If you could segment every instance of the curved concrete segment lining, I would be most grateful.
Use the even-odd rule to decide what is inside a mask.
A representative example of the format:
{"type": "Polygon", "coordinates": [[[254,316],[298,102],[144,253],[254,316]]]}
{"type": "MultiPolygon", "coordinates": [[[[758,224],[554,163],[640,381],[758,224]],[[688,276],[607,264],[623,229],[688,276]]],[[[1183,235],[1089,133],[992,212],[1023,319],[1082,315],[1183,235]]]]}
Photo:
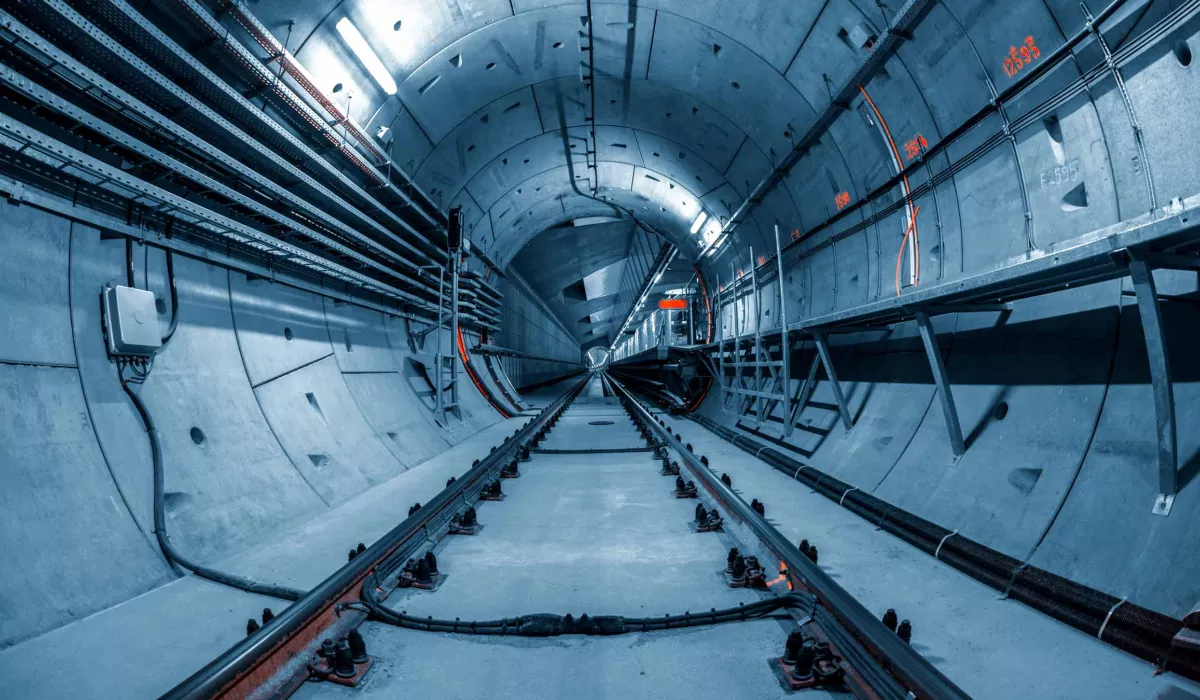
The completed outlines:
{"type": "MultiPolygon", "coordinates": [[[[403,369],[411,356],[404,321],[356,307],[342,306],[286,286],[177,256],[174,263],[179,299],[179,328],[139,390],[157,424],[165,461],[165,505],[172,541],[187,555],[205,563],[223,560],[421,464],[472,433],[502,420],[468,381],[461,385],[471,429],[456,435],[437,426],[403,369]]],[[[5,602],[0,646],[9,646],[134,597],[173,579],[152,533],[152,470],[144,430],[117,381],[116,366],[106,355],[99,311],[100,292],[106,284],[126,283],[125,242],[32,208],[3,204],[2,247],[17,252],[2,262],[6,305],[22,313],[5,314],[6,332],[0,348],[0,384],[4,387],[2,461],[8,467],[1,546],[11,573],[0,580],[5,602]]],[[[169,299],[163,252],[138,245],[134,257],[135,281],[169,299]]],[[[163,304],[156,322],[165,333],[170,321],[170,304],[163,304]]]]}
{"type": "MultiPolygon", "coordinates": [[[[1200,193],[1200,78],[1192,61],[1200,30],[1196,6],[1157,0],[1129,0],[1087,32],[1100,4],[1013,2],[908,3],[663,0],[594,3],[590,21],[584,2],[508,0],[261,0],[248,7],[308,70],[321,91],[362,125],[372,151],[387,152],[398,183],[410,179],[442,210],[461,205],[471,243],[501,265],[548,267],[561,251],[538,245],[547,229],[586,238],[589,220],[638,219],[696,264],[712,293],[752,271],[774,274],[775,227],[784,246],[781,295],[772,286],[717,309],[717,338],[777,328],[784,311],[792,323],[855,314],[935,288],[950,292],[1025,263],[1053,262],[1140,219],[1186,229],[1200,193]],[[383,94],[333,28],[343,15],[357,23],[399,85],[396,97],[383,94]],[[689,232],[702,209],[722,225],[738,211],[741,221],[709,256],[695,263],[708,231],[689,232]]],[[[944,313],[932,318],[968,449],[956,457],[919,331],[908,322],[828,338],[854,427],[843,426],[830,380],[820,367],[786,436],[779,405],[759,425],[742,399],[711,390],[699,410],[864,490],[1017,559],[1176,617],[1197,604],[1198,413],[1196,273],[1156,271],[1174,377],[1180,489],[1169,518],[1149,513],[1158,490],[1156,416],[1140,314],[1124,279],[1079,287],[1065,276],[1056,292],[1015,302],[1010,312],[944,313]]],[[[260,549],[298,532],[327,537],[319,566],[288,574],[308,582],[353,543],[319,525],[372,498],[381,523],[401,503],[425,499],[512,425],[501,418],[522,409],[510,387],[542,386],[574,370],[582,348],[619,339],[581,334],[632,291],[622,287],[569,318],[552,301],[597,270],[549,274],[533,295],[513,278],[489,278],[502,292],[496,344],[558,362],[510,358],[459,357],[456,338],[377,304],[374,310],[333,301],[341,282],[323,277],[308,290],[177,254],[178,330],[139,391],[157,421],[166,465],[166,513],[174,543],[196,560],[271,575],[260,549]],[[438,350],[457,363],[458,415],[433,413],[438,350]]],[[[145,434],[105,351],[98,298],[105,285],[126,282],[125,242],[24,204],[11,186],[0,216],[0,462],[7,480],[0,496],[0,647],[55,644],[65,625],[92,614],[106,623],[154,597],[247,611],[165,565],[153,533],[151,465],[145,434]]],[[[245,90],[245,67],[220,51],[196,52],[211,74],[167,55],[212,38],[180,4],[104,1],[6,7],[45,36],[83,36],[54,26],[76,10],[111,40],[63,47],[114,84],[175,115],[214,172],[240,157],[274,185],[313,199],[307,216],[415,275],[411,211],[368,192],[336,148],[317,156],[306,145],[314,136],[337,141],[342,135],[274,97],[245,90]],[[188,76],[207,117],[157,83],[188,76]],[[124,46],[164,71],[159,79],[117,53],[124,46]],[[154,39],[129,18],[164,28],[154,39]],[[261,119],[278,120],[280,132],[264,134],[261,119]]],[[[215,192],[104,147],[99,132],[48,111],[18,116],[88,149],[130,179],[153,179],[215,209],[227,207],[215,192]]],[[[47,74],[33,76],[157,147],[178,149],[178,143],[47,74]]],[[[134,245],[134,282],[169,300],[163,252],[134,245]]],[[[792,352],[790,393],[800,392],[817,348],[807,339],[792,352]]],[[[227,16],[212,19],[256,59],[271,59],[227,16]]],[[[259,182],[247,196],[292,215],[301,209],[259,182]]],[[[3,39],[16,70],[39,70],[18,45],[3,39]]],[[[44,176],[61,188],[75,173],[43,160],[44,176]]],[[[1188,256],[1197,250],[1186,232],[1166,242],[1188,256]]],[[[165,304],[156,321],[164,331],[172,320],[165,304]]],[[[26,109],[14,93],[4,112],[26,109]]],[[[624,262],[650,254],[625,247],[624,262]]],[[[304,87],[280,77],[288,94],[304,87]]],[[[289,557],[305,549],[293,536],[289,557]]]]}

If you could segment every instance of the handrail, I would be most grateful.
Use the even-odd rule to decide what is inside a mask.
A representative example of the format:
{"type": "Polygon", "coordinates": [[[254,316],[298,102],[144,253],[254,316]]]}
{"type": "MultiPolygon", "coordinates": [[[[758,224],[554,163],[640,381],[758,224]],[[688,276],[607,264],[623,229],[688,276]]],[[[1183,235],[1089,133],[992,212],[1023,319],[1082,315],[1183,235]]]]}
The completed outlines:
{"type": "Polygon", "coordinates": [[[305,628],[327,613],[343,598],[349,595],[356,599],[360,584],[378,564],[392,556],[417,536],[424,542],[426,525],[443,515],[445,510],[466,502],[467,492],[492,473],[499,470],[515,449],[541,427],[581,390],[587,380],[586,376],[507,440],[504,446],[492,452],[414,514],[403,521],[360,554],[311,590],[301,599],[280,613],[258,632],[242,640],[162,696],[162,700],[204,700],[221,696],[253,674],[273,653],[283,652],[286,644],[305,628]]]}
{"type": "Polygon", "coordinates": [[[926,700],[956,699],[967,700],[971,697],[888,628],[855,598],[802,553],[785,537],[754,511],[689,450],[652,416],[650,412],[619,382],[605,375],[610,384],[665,442],[679,454],[690,469],[711,493],[785,563],[788,571],[847,629],[917,697],[926,700]]]}

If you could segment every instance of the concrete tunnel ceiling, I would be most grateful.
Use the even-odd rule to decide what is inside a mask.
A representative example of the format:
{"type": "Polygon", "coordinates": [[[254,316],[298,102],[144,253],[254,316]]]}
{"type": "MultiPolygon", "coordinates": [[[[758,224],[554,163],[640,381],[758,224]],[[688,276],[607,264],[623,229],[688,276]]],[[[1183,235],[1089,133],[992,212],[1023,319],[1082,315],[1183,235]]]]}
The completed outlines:
{"type": "MultiPolygon", "coordinates": [[[[845,0],[826,4],[663,0],[658,2],[595,3],[596,168],[588,168],[590,94],[581,74],[587,64],[586,4],[574,3],[443,0],[425,1],[341,0],[337,2],[265,0],[254,5],[255,14],[305,65],[324,90],[348,101],[351,113],[390,146],[391,154],[442,207],[462,206],[472,240],[505,266],[541,232],[573,220],[598,216],[637,217],[673,239],[687,260],[698,256],[702,235],[713,232],[793,145],[827,100],[824,84],[839,81],[864,55],[885,21],[878,7],[861,8],[845,0]],[[335,28],[343,16],[353,21],[399,84],[396,96],[389,97],[351,53],[335,28]],[[702,209],[714,217],[707,230],[692,236],[688,229],[702,209]]],[[[853,161],[857,178],[877,183],[889,173],[885,152],[851,144],[847,154],[832,141],[816,145],[811,156],[821,164],[799,168],[822,173],[813,193],[803,186],[768,197],[758,214],[738,227],[735,243],[774,247],[758,230],[779,223],[787,232],[801,225],[792,197],[807,192],[806,219],[814,224],[836,212],[836,193],[855,191],[845,162],[853,161]]],[[[561,289],[596,270],[573,270],[574,277],[545,282],[544,288],[561,289]]],[[[526,257],[556,255],[536,246],[526,257]]],[[[579,319],[562,316],[569,326],[579,319]]]]}
{"type": "MultiPolygon", "coordinates": [[[[347,101],[350,113],[390,148],[392,156],[443,209],[461,205],[472,240],[505,267],[542,232],[567,222],[596,216],[637,217],[680,246],[683,262],[693,260],[766,176],[794,149],[883,34],[899,8],[853,0],[806,3],[661,0],[593,4],[595,43],[595,168],[589,168],[591,98],[586,81],[587,4],[514,0],[324,1],[261,0],[253,11],[299,58],[326,91],[347,101]],[[360,29],[398,85],[395,97],[388,97],[347,47],[334,26],[345,16],[360,29]],[[701,210],[711,217],[697,236],[688,231],[701,210]]],[[[910,41],[903,41],[873,78],[853,91],[841,111],[811,137],[779,185],[762,194],[726,240],[703,261],[706,276],[732,276],[748,266],[751,246],[759,262],[773,253],[776,225],[784,241],[818,232],[830,236],[866,224],[872,207],[886,206],[925,177],[907,181],[826,226],[840,210],[867,197],[971,116],[1017,77],[1002,62],[1013,41],[1044,36],[1043,52],[1084,23],[1075,3],[1053,2],[1017,16],[992,2],[932,3],[910,41]]],[[[876,224],[880,249],[898,250],[912,231],[904,284],[972,267],[978,254],[991,259],[993,242],[966,250],[941,250],[940,230],[956,223],[1019,253],[1100,224],[1144,204],[1115,196],[1113,179],[1137,178],[1137,167],[1114,166],[1111,177],[1081,182],[1065,194],[1052,187],[1029,190],[1018,183],[1063,165],[1064,154],[1105,139],[1099,121],[1088,110],[1075,110],[1061,120],[1051,114],[1041,135],[1027,129],[1008,152],[995,149],[924,200],[876,224]],[[1020,241],[1005,233],[1014,227],[1027,230],[1020,241]],[[932,242],[917,247],[922,230],[932,242]]],[[[1159,14],[1128,6],[1119,10],[1106,29],[1114,46],[1159,14]]],[[[932,175],[999,127],[994,117],[927,162],[932,175]]],[[[524,270],[557,253],[534,244],[524,270]]],[[[595,270],[545,283],[544,289],[561,290],[595,270]]],[[[1057,71],[1048,82],[1065,83],[1073,69],[1057,71]]],[[[846,269],[851,283],[862,287],[861,271],[846,269]]],[[[579,318],[557,314],[569,329],[579,318]]]]}

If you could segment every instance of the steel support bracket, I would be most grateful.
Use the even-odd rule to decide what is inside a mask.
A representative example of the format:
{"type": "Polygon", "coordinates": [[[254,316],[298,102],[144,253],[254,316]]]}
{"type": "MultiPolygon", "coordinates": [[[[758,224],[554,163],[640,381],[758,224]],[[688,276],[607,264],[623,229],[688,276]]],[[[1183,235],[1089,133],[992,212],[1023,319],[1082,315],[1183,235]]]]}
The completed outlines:
{"type": "Polygon", "coordinates": [[[821,332],[814,332],[813,335],[818,351],[821,360],[831,384],[842,421],[847,431],[853,427],[853,422],[835,371],[825,335],[821,332]]]}
{"type": "Polygon", "coordinates": [[[1135,290],[1147,352],[1153,393],[1157,430],[1157,455],[1159,478],[1159,492],[1152,509],[1153,514],[1165,516],[1170,513],[1177,491],[1177,438],[1172,380],[1166,337],[1152,267],[1143,256],[1131,251],[1132,258],[1129,263],[1129,271],[1135,290]]]}
{"type": "Polygon", "coordinates": [[[943,357],[937,342],[937,338],[928,311],[919,310],[915,312],[915,317],[929,361],[946,422],[952,449],[956,458],[962,456],[965,452],[966,448],[943,357]]]}

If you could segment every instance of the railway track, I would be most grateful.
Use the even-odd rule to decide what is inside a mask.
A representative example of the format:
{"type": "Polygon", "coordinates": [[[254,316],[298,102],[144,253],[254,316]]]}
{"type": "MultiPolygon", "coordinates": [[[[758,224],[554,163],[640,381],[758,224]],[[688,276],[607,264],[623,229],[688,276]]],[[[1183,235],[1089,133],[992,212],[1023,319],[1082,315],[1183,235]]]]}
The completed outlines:
{"type": "Polygon", "coordinates": [[[967,696],[854,599],[776,530],[621,385],[601,373],[581,380],[430,501],[298,601],[164,696],[168,698],[338,698],[354,686],[371,696],[506,697],[560,696],[602,673],[607,691],[667,697],[722,693],[745,697],[782,697],[799,688],[821,697],[950,698],[967,696]],[[500,672],[517,666],[522,674],[500,672]]]}

